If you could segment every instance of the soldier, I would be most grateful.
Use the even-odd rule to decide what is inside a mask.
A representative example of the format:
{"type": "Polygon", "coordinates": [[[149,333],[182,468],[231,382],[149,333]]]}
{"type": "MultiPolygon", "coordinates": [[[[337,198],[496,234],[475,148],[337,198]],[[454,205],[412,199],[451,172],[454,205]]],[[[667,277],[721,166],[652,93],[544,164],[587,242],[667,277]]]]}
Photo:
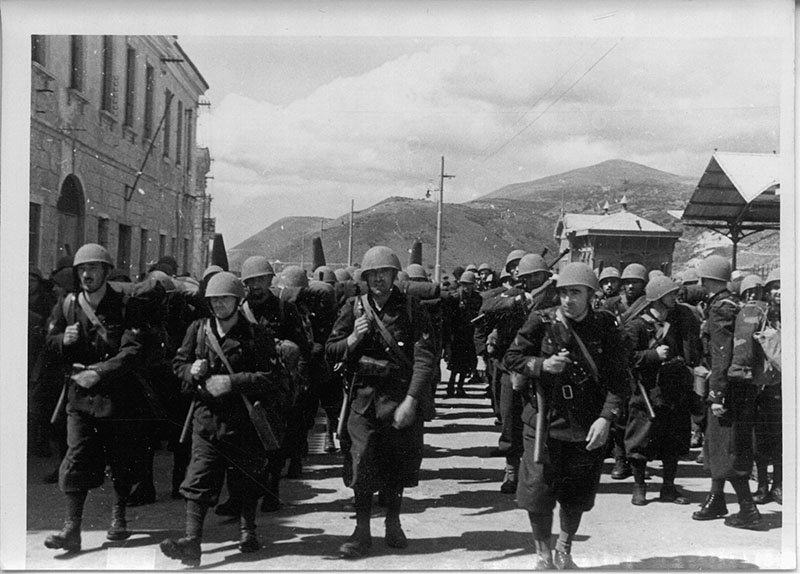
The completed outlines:
{"type": "Polygon", "coordinates": [[[603,295],[595,299],[595,308],[605,308],[613,313],[617,307],[621,298],[620,292],[621,286],[620,271],[615,267],[605,267],[599,275],[599,284],[603,295]]]}
{"type": "Polygon", "coordinates": [[[605,311],[596,311],[591,308],[591,298],[599,286],[595,274],[587,264],[577,262],[568,264],[560,273],[556,285],[561,305],[547,310],[531,313],[506,354],[504,361],[508,369],[524,377],[515,377],[515,387],[537,398],[526,400],[522,418],[524,425],[524,453],[517,492],[518,505],[528,512],[538,557],[534,569],[576,569],[571,556],[571,547],[583,514],[593,507],[611,424],[619,415],[626,391],[624,344],[613,316],[605,311]],[[551,536],[554,508],[557,501],[560,505],[560,532],[553,555],[551,536]]]}
{"type": "Polygon", "coordinates": [[[487,291],[494,288],[494,274],[491,266],[487,263],[481,263],[478,268],[478,284],[477,291],[482,292],[487,291]]]}
{"type": "Polygon", "coordinates": [[[400,516],[403,488],[417,485],[423,445],[423,404],[435,360],[430,323],[421,306],[400,292],[394,284],[400,265],[394,253],[386,246],[374,246],[365,253],[362,265],[363,275],[367,282],[368,293],[350,300],[341,310],[326,346],[331,363],[344,362],[353,375],[349,398],[349,415],[346,422],[347,432],[352,443],[345,461],[345,483],[355,491],[356,527],[352,535],[338,549],[343,558],[358,558],[368,553],[372,543],[370,522],[373,492],[382,491],[386,505],[386,545],[395,548],[407,547],[407,538],[401,527],[400,516]]]}
{"type": "Polygon", "coordinates": [[[270,333],[249,322],[238,308],[245,295],[241,281],[231,273],[219,272],[208,281],[205,295],[214,317],[210,319],[199,319],[191,324],[173,362],[175,374],[181,379],[184,393],[194,395],[191,463],[179,490],[186,500],[186,535],[176,540],[168,538],[160,543],[160,549],[167,556],[192,567],[200,564],[203,524],[208,508],[216,504],[226,472],[241,475],[237,481],[240,486],[240,551],[246,553],[256,552],[261,547],[256,535],[255,515],[258,498],[264,488],[255,481],[266,463],[266,452],[274,446],[265,438],[279,429],[283,410],[291,394],[291,385],[281,371],[275,349],[276,343],[270,333]]]}
{"type": "MultiPolygon", "coordinates": [[[[618,318],[618,322],[623,326],[629,321],[643,311],[647,303],[644,292],[648,277],[646,268],[638,263],[631,263],[624,268],[621,276],[622,292],[622,297],[613,303],[609,302],[604,308],[615,314],[618,318]]],[[[622,480],[632,476],[632,469],[626,455],[624,438],[626,429],[626,422],[628,417],[626,408],[624,405],[622,415],[619,420],[619,424],[615,426],[612,432],[612,452],[615,462],[610,478],[617,480],[622,480]]]]}
{"type": "Polygon", "coordinates": [[[54,306],[48,327],[47,346],[61,357],[65,371],[72,365],[72,372],[65,385],[68,449],[60,467],[59,486],[66,496],[67,506],[66,521],[61,531],[46,538],[45,547],[75,552],[81,550],[81,525],[84,505],[88,491],[102,485],[107,464],[111,470],[114,498],[111,524],[106,537],[113,541],[127,539],[126,503],[133,484],[140,482],[146,445],[140,438],[149,416],[141,388],[132,377],[142,346],[139,330],[126,323],[123,296],[108,286],[107,279],[114,265],[107,250],[98,244],[85,244],[76,252],[73,265],[80,283],[80,291],[76,294],[69,294],[54,306]]]}
{"type": "Polygon", "coordinates": [[[447,297],[446,320],[446,335],[445,354],[450,372],[447,393],[448,397],[466,397],[463,386],[467,376],[473,373],[477,364],[477,358],[473,342],[474,332],[472,321],[478,314],[483,301],[481,297],[475,290],[476,277],[473,271],[464,271],[459,280],[459,288],[454,297],[447,297]]]}
{"type": "Polygon", "coordinates": [[[705,460],[704,465],[711,473],[711,490],[701,508],[691,516],[696,520],[709,520],[721,517],[728,513],[724,497],[724,485],[726,480],[730,481],[736,493],[741,512],[725,518],[725,524],[735,528],[758,529],[761,525],[761,517],[750,492],[748,481],[753,465],[753,424],[756,389],[754,385],[728,379],[728,370],[731,365],[734,342],[734,326],[739,307],[727,287],[731,274],[730,262],[719,255],[711,255],[701,262],[697,270],[708,299],[708,316],[701,335],[708,341],[705,347],[710,355],[707,360],[711,370],[709,380],[709,412],[703,451],[705,460]]]}
{"type": "Polygon", "coordinates": [[[676,303],[676,298],[679,285],[663,275],[650,280],[646,287],[647,310],[626,324],[625,333],[631,353],[630,362],[633,377],[638,384],[630,399],[625,439],[625,449],[632,466],[635,483],[631,503],[640,506],[646,503],[645,469],[647,460],[660,459],[663,463],[663,482],[660,494],[660,501],[688,505],[688,499],[678,491],[674,483],[679,457],[688,452],[690,436],[690,402],[693,394],[690,368],[698,364],[700,356],[699,324],[689,309],[676,303]]]}

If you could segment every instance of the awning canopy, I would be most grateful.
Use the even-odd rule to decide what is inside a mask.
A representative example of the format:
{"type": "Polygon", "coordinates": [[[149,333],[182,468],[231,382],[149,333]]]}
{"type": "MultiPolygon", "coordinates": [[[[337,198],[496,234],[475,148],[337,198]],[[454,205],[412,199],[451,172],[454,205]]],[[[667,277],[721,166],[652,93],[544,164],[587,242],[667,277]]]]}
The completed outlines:
{"type": "Polygon", "coordinates": [[[770,229],[780,229],[780,156],[776,154],[717,152],[713,155],[681,218],[686,225],[709,227],[725,234],[735,241],[743,237],[742,231],[747,230],[754,232],[770,229]]]}

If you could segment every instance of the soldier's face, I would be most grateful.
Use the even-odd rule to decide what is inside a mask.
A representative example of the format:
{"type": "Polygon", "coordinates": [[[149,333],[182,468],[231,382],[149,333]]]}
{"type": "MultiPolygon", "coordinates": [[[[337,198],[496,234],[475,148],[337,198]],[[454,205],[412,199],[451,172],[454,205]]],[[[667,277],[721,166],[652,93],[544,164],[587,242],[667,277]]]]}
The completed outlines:
{"type": "Polygon", "coordinates": [[[769,295],[770,302],[775,303],[773,304],[779,305],[781,301],[781,295],[780,282],[772,282],[770,286],[768,295],[769,295]]]}
{"type": "Polygon", "coordinates": [[[216,318],[223,320],[230,318],[236,310],[239,299],[233,296],[224,295],[226,296],[212,297],[209,298],[212,311],[216,318]]]}
{"type": "Polygon", "coordinates": [[[98,290],[105,284],[108,273],[106,266],[101,263],[95,262],[81,264],[77,268],[77,272],[82,290],[88,293],[92,293],[98,290]]]}
{"type": "Polygon", "coordinates": [[[566,286],[558,289],[561,309],[564,315],[569,318],[576,319],[580,318],[585,315],[588,310],[591,293],[588,287],[582,286],[566,286]]]}
{"type": "Polygon", "coordinates": [[[601,287],[604,294],[609,297],[614,296],[618,294],[620,289],[620,280],[616,278],[612,278],[610,279],[604,279],[601,283],[601,287]]]}
{"type": "Polygon", "coordinates": [[[630,300],[634,300],[641,296],[644,292],[645,283],[641,280],[637,279],[631,280],[626,280],[622,283],[626,296],[630,300]]]}
{"type": "Polygon", "coordinates": [[[382,268],[370,271],[365,274],[368,287],[374,297],[383,297],[389,294],[396,277],[397,271],[392,268],[382,268]]]}
{"type": "Polygon", "coordinates": [[[258,299],[260,299],[265,296],[271,285],[273,277],[272,275],[266,275],[246,279],[244,282],[246,288],[249,296],[258,299]]]}
{"type": "Polygon", "coordinates": [[[660,300],[664,307],[669,310],[674,309],[677,303],[677,292],[672,292],[663,296],[660,300]]]}

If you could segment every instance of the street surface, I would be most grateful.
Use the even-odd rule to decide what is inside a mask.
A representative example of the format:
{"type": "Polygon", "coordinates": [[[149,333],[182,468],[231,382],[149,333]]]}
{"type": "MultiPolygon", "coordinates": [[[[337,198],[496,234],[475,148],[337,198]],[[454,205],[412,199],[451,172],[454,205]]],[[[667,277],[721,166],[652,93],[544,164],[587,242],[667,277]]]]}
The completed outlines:
{"type": "MultiPolygon", "coordinates": [[[[410,545],[404,550],[389,549],[383,542],[383,510],[376,505],[372,524],[373,544],[370,556],[354,562],[337,558],[336,549],[354,529],[354,512],[348,506],[352,493],[341,482],[341,454],[323,454],[321,420],[316,424],[302,479],[281,481],[282,510],[257,516],[262,551],[244,555],[237,551],[238,521],[224,520],[210,512],[206,520],[201,569],[244,570],[529,570],[535,560],[527,514],[516,507],[514,496],[499,493],[505,459],[488,457],[500,433],[482,386],[467,385],[468,398],[444,398],[444,383],[437,397],[437,418],[427,425],[425,454],[419,487],[406,490],[402,520],[410,545]]],[[[652,462],[647,505],[639,508],[630,504],[633,478],[614,482],[609,475],[613,460],[606,462],[595,509],[584,516],[572,553],[578,567],[611,570],[716,570],[795,569],[794,493],[788,484],[785,507],[772,503],[760,507],[768,527],[757,532],[727,528],[721,520],[698,522],[690,517],[704,499],[711,481],[695,461],[681,461],[677,481],[693,503],[687,506],[657,502],[661,464],[652,462]]],[[[40,477],[55,464],[55,459],[28,458],[28,499],[27,568],[41,570],[144,570],[183,569],[180,563],[162,556],[157,544],[166,537],[179,537],[183,531],[183,502],[169,498],[171,453],[163,449],[156,454],[157,502],[129,510],[128,519],[133,535],[123,542],[106,541],[112,496],[110,482],[89,494],[83,525],[83,552],[70,555],[44,548],[44,538],[63,524],[64,500],[56,485],[43,485],[40,477]]],[[[729,484],[726,489],[729,512],[739,511],[729,484]]],[[[553,533],[558,531],[557,513],[553,533]]]]}

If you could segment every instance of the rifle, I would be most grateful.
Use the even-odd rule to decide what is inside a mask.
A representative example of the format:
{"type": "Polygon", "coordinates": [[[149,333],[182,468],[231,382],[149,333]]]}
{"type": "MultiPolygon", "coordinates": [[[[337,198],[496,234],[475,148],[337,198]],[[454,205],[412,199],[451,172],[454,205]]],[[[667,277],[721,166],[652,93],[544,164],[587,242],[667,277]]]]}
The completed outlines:
{"type": "Polygon", "coordinates": [[[185,419],[179,441],[180,444],[185,444],[189,437],[191,432],[191,426],[193,419],[194,414],[197,404],[197,399],[193,397],[185,419]]]}
{"type": "Polygon", "coordinates": [[[546,420],[546,405],[545,392],[542,383],[537,380],[535,393],[536,397],[537,409],[535,424],[536,437],[536,441],[534,445],[534,463],[543,463],[543,454],[546,442],[545,430],[546,420]]]}
{"type": "Polygon", "coordinates": [[[57,425],[63,418],[65,414],[68,395],[69,386],[72,381],[72,376],[86,369],[85,365],[78,363],[73,363],[70,374],[65,374],[64,381],[58,401],[51,416],[50,421],[51,425],[57,425]]]}
{"type": "MultiPolygon", "coordinates": [[[[535,297],[543,292],[553,283],[553,279],[551,277],[539,287],[530,293],[531,297],[531,301],[535,299],[535,297]]],[[[566,255],[570,252],[570,248],[566,248],[559,253],[559,254],[553,261],[548,264],[547,269],[549,271],[566,255]]],[[[487,314],[495,314],[485,312],[478,315],[471,320],[470,323],[474,324],[486,318],[487,314]]],[[[529,304],[526,303],[526,312],[530,311],[529,304]]],[[[543,253],[546,253],[546,247],[543,253]]]]}

